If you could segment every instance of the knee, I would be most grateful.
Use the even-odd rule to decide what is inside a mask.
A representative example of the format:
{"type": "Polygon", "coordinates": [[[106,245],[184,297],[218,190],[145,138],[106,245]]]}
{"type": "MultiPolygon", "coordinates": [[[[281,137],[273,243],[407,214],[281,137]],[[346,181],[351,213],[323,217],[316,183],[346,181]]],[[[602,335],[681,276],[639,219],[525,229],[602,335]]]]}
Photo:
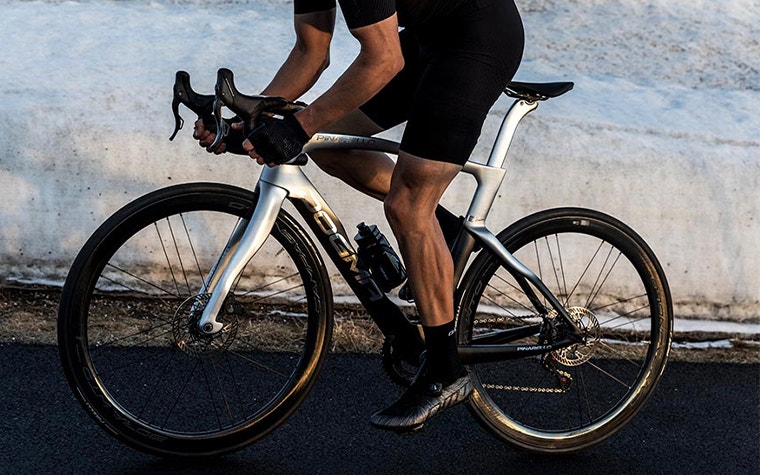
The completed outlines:
{"type": "Polygon", "coordinates": [[[408,234],[414,232],[415,228],[422,225],[423,218],[411,201],[403,197],[396,193],[391,193],[384,199],[384,209],[385,215],[391,228],[396,235],[403,234],[408,234]]]}

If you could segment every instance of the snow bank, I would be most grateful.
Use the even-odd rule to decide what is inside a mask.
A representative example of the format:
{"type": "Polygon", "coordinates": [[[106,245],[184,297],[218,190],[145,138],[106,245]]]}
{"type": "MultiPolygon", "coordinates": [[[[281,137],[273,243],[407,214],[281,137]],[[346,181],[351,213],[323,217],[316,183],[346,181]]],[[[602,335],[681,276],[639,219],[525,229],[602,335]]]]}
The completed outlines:
{"type": "MultiPolygon", "coordinates": [[[[760,7],[756,1],[644,0],[519,1],[527,33],[525,57],[517,80],[575,80],[575,91],[541,106],[519,129],[508,177],[489,225],[496,231],[524,213],[551,206],[574,205],[593,207],[614,214],[637,229],[657,252],[666,268],[680,315],[744,320],[760,316],[760,268],[754,262],[760,243],[759,205],[760,131],[760,7]]],[[[211,91],[218,67],[234,69],[241,89],[254,94],[264,87],[292,44],[291,5],[285,0],[215,1],[0,1],[0,40],[5,48],[0,61],[0,130],[6,145],[0,153],[0,275],[9,280],[60,282],[82,242],[113,210],[146,191],[181,181],[218,180],[251,187],[258,169],[245,159],[209,156],[193,144],[186,129],[173,144],[166,140],[174,126],[169,106],[175,70],[187,69],[197,90],[211,91]]],[[[379,204],[345,190],[327,194],[349,227],[360,219],[384,223],[379,204]]],[[[341,23],[332,48],[332,66],[305,100],[311,100],[343,71],[358,48],[341,23]]],[[[482,161],[509,102],[504,98],[495,105],[474,158],[482,161]]],[[[445,204],[462,213],[472,184],[462,179],[444,197],[445,204]]],[[[342,189],[310,165],[315,183],[342,189]]]]}

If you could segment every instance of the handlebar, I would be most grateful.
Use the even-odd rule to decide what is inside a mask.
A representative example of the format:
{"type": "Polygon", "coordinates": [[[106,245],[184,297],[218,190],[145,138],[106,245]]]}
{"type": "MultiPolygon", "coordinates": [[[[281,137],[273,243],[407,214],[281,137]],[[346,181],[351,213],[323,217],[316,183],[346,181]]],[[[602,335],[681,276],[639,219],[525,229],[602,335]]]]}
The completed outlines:
{"type": "Polygon", "coordinates": [[[215,87],[215,100],[213,106],[213,114],[216,119],[217,129],[224,131],[217,135],[215,141],[208,147],[213,150],[223,139],[227,131],[221,115],[222,106],[227,106],[244,124],[244,135],[248,135],[256,126],[259,118],[263,114],[293,114],[307,105],[301,102],[291,102],[281,97],[258,95],[247,95],[240,92],[235,85],[233,71],[222,67],[217,73],[217,81],[215,87]]]}
{"type": "MultiPolygon", "coordinates": [[[[190,74],[184,71],[177,71],[173,91],[172,109],[175,120],[175,128],[169,140],[173,140],[184,124],[184,119],[180,116],[179,109],[180,104],[184,105],[194,112],[203,122],[204,127],[208,130],[217,134],[213,143],[206,148],[210,151],[216,150],[219,145],[230,133],[230,123],[240,121],[245,125],[241,137],[236,137],[241,142],[257,125],[259,117],[263,114],[292,114],[306,107],[306,103],[298,102],[291,102],[281,97],[243,94],[235,86],[233,72],[226,68],[218,69],[214,95],[206,95],[200,94],[193,90],[190,83],[190,74]],[[226,107],[237,116],[233,119],[224,119],[222,115],[222,107],[226,107]]],[[[237,144],[228,144],[227,151],[238,154],[248,154],[237,144]]],[[[303,162],[298,164],[305,164],[305,154],[303,162]]]]}

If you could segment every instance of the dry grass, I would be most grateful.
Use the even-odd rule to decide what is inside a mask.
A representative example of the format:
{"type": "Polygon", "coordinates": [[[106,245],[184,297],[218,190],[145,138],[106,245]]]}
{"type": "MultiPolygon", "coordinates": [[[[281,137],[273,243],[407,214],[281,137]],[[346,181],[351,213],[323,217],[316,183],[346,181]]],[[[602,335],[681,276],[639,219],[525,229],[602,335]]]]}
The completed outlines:
{"type": "MultiPolygon", "coordinates": [[[[56,344],[56,323],[60,291],[56,289],[25,288],[0,288],[0,343],[15,342],[27,344],[56,344]]],[[[348,305],[336,306],[331,351],[338,352],[378,353],[382,347],[383,337],[361,307],[348,305]]],[[[735,338],[731,340],[732,348],[716,348],[692,349],[674,348],[671,352],[671,360],[676,361],[705,362],[760,363],[760,343],[735,338]]],[[[293,338],[292,329],[267,321],[258,323],[255,333],[262,336],[261,345],[286,345],[293,338]]],[[[107,312],[115,316],[111,324],[128,321],[124,317],[129,315],[129,309],[124,306],[111,303],[111,309],[107,312]]],[[[689,334],[689,341],[699,340],[699,335],[689,334]]],[[[104,324],[103,333],[108,333],[108,324],[104,324]]],[[[99,302],[107,309],[108,302],[99,302]]],[[[701,335],[706,339],[716,335],[701,335]]]]}

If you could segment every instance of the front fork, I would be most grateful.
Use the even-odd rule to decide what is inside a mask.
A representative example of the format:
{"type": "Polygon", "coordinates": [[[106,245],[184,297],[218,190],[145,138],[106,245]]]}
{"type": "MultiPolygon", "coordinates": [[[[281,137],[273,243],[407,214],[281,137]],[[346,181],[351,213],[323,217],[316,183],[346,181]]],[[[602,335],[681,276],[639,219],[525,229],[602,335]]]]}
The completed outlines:
{"type": "Polygon", "coordinates": [[[233,232],[225,249],[204,283],[203,293],[210,293],[210,298],[197,325],[201,334],[212,335],[221,331],[224,325],[216,320],[234,283],[249,261],[262,246],[272,230],[283,203],[288,195],[288,191],[280,187],[260,180],[259,185],[259,197],[250,221],[241,221],[233,232]]]}

